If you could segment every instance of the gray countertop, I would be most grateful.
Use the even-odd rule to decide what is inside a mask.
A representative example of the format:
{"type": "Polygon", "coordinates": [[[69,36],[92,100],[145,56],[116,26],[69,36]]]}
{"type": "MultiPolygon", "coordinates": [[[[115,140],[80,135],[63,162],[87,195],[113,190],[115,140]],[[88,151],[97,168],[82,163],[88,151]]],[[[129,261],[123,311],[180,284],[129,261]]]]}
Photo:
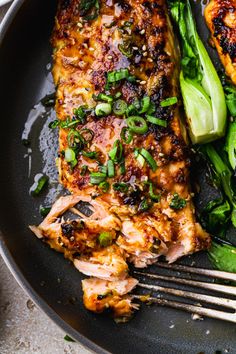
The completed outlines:
{"type": "MultiPolygon", "coordinates": [[[[59,328],[39,309],[35,305],[20,287],[8,269],[0,255],[0,353],[3,354],[52,354],[59,354],[63,353],[70,354],[87,354],[91,353],[78,343],[71,343],[64,340],[65,333],[59,328]]],[[[9,7],[7,5],[0,8],[0,22],[9,7]]]]}

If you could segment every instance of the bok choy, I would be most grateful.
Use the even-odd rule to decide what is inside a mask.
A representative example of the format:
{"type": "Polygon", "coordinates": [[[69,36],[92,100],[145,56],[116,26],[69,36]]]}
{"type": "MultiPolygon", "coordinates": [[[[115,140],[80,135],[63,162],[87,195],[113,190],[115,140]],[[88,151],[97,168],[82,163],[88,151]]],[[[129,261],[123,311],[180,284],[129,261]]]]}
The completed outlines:
{"type": "Polygon", "coordinates": [[[227,113],[225,98],[223,89],[219,77],[203,44],[198,35],[193,17],[189,1],[174,0],[170,2],[171,14],[179,29],[181,40],[182,54],[180,80],[181,90],[190,131],[190,136],[193,143],[207,143],[223,136],[225,132],[226,119],[227,113]]]}

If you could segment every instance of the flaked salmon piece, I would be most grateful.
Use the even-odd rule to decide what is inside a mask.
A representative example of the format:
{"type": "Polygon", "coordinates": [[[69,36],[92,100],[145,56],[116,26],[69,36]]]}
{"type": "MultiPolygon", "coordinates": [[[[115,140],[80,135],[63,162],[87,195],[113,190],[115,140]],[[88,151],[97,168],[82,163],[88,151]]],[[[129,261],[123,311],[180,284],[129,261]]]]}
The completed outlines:
{"type": "Polygon", "coordinates": [[[222,63],[224,65],[226,73],[231,79],[236,86],[236,0],[211,0],[205,9],[205,17],[207,25],[212,34],[212,38],[217,50],[222,63]]]}
{"type": "Polygon", "coordinates": [[[75,258],[74,260],[74,264],[77,269],[84,274],[102,279],[111,281],[115,281],[122,280],[126,278],[128,274],[128,266],[126,262],[126,257],[125,253],[117,245],[113,245],[98,251],[92,252],[91,256],[87,257],[80,257],[79,259],[75,258]]]}
{"type": "MultiPolygon", "coordinates": [[[[60,1],[52,41],[54,52],[53,78],[57,88],[56,107],[59,130],[59,155],[58,162],[60,181],[73,195],[58,200],[47,217],[33,232],[42,237],[54,248],[73,260],[76,267],[83,273],[105,279],[96,282],[108,286],[106,282],[127,277],[127,261],[140,268],[153,263],[163,254],[170,262],[180,257],[210,247],[210,237],[196,221],[189,178],[190,163],[185,130],[181,122],[179,86],[179,49],[175,39],[164,0],[133,0],[111,1],[101,0],[95,3],[80,0],[60,1]],[[76,204],[81,200],[91,204],[93,215],[86,217],[76,210],[76,204]],[[100,246],[98,240],[101,232],[110,232],[112,245],[108,247],[100,246]],[[78,215],[75,220],[66,219],[67,209],[78,215]],[[135,127],[131,127],[138,115],[139,124],[135,127]],[[125,133],[132,133],[129,142],[125,133]],[[121,113],[120,105],[126,109],[121,113]]],[[[114,300],[113,292],[109,304],[122,312],[130,312],[129,298],[114,300]]],[[[84,295],[85,306],[99,313],[105,307],[93,297],[94,306],[89,303],[90,296],[84,295]]]]}
{"type": "Polygon", "coordinates": [[[138,308],[138,304],[133,304],[131,296],[127,296],[126,294],[132,291],[139,282],[135,279],[130,277],[124,280],[116,281],[108,281],[95,278],[86,279],[82,281],[82,288],[84,293],[83,297],[85,306],[88,310],[98,313],[100,313],[109,308],[113,311],[115,317],[124,320],[129,319],[132,314],[133,310],[138,308]]]}
{"type": "Polygon", "coordinates": [[[109,213],[107,202],[96,200],[91,200],[91,198],[81,196],[71,195],[69,196],[61,197],[55,202],[50,212],[39,226],[30,226],[30,229],[34,232],[37,237],[42,238],[53,248],[60,252],[64,253],[65,257],[69,258],[73,261],[73,255],[78,253],[89,252],[99,249],[98,238],[99,234],[103,232],[108,232],[114,240],[117,238],[117,233],[121,228],[121,222],[119,218],[114,215],[109,213]],[[63,214],[72,208],[81,201],[86,202],[90,201],[90,205],[93,211],[92,216],[87,217],[83,214],[83,218],[78,218],[77,214],[72,220],[64,218],[63,214]]]}

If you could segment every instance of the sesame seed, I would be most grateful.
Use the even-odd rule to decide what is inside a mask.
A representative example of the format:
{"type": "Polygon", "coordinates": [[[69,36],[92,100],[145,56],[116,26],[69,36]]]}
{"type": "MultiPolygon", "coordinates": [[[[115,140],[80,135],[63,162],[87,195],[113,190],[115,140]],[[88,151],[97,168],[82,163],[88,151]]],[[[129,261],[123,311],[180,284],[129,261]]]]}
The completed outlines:
{"type": "Polygon", "coordinates": [[[153,62],[153,59],[151,58],[147,58],[148,63],[149,62],[153,62]]]}
{"type": "Polygon", "coordinates": [[[146,81],[144,80],[140,82],[141,85],[145,85],[146,83],[146,81]]]}
{"type": "Polygon", "coordinates": [[[95,49],[92,47],[89,48],[90,51],[94,51],[95,49]]]}
{"type": "Polygon", "coordinates": [[[144,52],[143,55],[145,57],[149,54],[146,52],[144,52]]]}
{"type": "Polygon", "coordinates": [[[154,146],[151,146],[151,150],[154,150],[155,149],[154,146]]]}
{"type": "Polygon", "coordinates": [[[74,241],[75,239],[73,235],[71,238],[70,236],[70,241],[74,241]]]}
{"type": "Polygon", "coordinates": [[[145,29],[142,29],[140,32],[141,35],[145,34],[145,29]]]}
{"type": "Polygon", "coordinates": [[[138,50],[138,47],[133,47],[133,50],[138,50]]]}
{"type": "Polygon", "coordinates": [[[146,51],[147,48],[146,45],[143,45],[142,50],[145,51],[146,51]]]}
{"type": "Polygon", "coordinates": [[[114,58],[110,55],[106,57],[110,60],[111,60],[114,58]]]}
{"type": "Polygon", "coordinates": [[[80,22],[78,22],[77,25],[80,29],[81,28],[83,27],[83,24],[80,22]]]}
{"type": "Polygon", "coordinates": [[[162,153],[157,154],[160,156],[158,157],[164,157],[164,154],[162,153]]]}
{"type": "Polygon", "coordinates": [[[87,49],[88,48],[88,44],[87,43],[83,43],[83,47],[87,49]]]}
{"type": "Polygon", "coordinates": [[[84,53],[81,49],[79,52],[80,55],[84,55],[84,53]]]}

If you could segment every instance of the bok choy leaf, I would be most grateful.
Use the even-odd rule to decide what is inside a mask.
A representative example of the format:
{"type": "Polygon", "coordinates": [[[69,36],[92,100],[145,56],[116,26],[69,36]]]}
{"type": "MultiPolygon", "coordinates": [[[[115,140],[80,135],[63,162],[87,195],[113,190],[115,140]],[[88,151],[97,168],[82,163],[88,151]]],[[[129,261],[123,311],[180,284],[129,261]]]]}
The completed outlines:
{"type": "Polygon", "coordinates": [[[170,2],[171,14],[179,29],[181,39],[182,55],[180,81],[181,90],[190,131],[190,136],[193,143],[206,143],[214,140],[224,135],[226,122],[227,111],[224,93],[219,77],[203,44],[198,35],[192,13],[189,1],[174,0],[170,2]]]}

